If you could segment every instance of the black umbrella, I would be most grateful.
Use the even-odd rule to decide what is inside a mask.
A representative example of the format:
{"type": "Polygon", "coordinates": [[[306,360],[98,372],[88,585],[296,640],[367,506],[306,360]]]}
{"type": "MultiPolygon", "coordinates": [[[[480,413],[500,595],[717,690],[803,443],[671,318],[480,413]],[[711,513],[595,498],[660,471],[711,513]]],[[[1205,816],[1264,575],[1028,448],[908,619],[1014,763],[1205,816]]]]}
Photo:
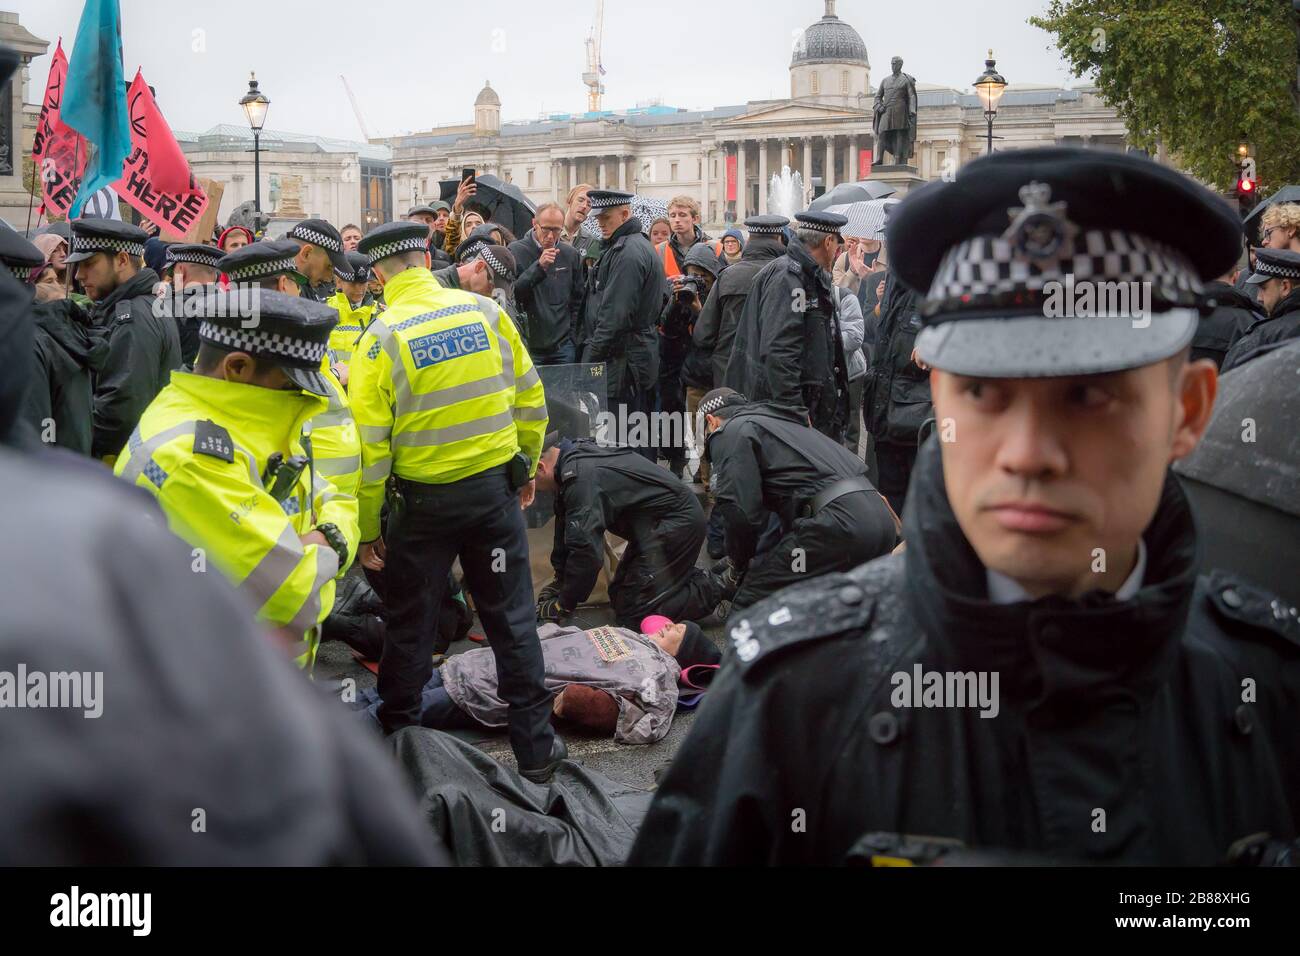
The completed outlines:
{"type": "Polygon", "coordinates": [[[856,182],[839,184],[810,203],[810,210],[823,210],[830,206],[885,198],[897,192],[895,188],[881,181],[875,180],[864,180],[856,182]]]}
{"type": "Polygon", "coordinates": [[[1174,466],[1193,505],[1199,531],[1202,569],[1220,568],[1236,572],[1284,597],[1289,604],[1300,604],[1300,495],[1300,431],[1293,426],[1300,417],[1300,390],[1295,387],[1300,370],[1300,340],[1292,340],[1226,373],[1220,380],[1213,421],[1195,451],[1174,466]]]}
{"type": "MultiPolygon", "coordinates": [[[[467,207],[484,213],[487,218],[511,231],[517,238],[531,227],[536,208],[532,201],[526,198],[520,189],[512,183],[507,183],[492,174],[481,174],[476,176],[477,191],[473,199],[467,202],[467,207]]],[[[454,203],[460,180],[442,180],[440,184],[440,198],[449,203],[454,203]]]]}
{"type": "Polygon", "coordinates": [[[1262,215],[1265,209],[1272,205],[1279,203],[1300,203],[1300,186],[1294,185],[1288,185],[1282,187],[1267,199],[1258,204],[1243,220],[1243,230],[1252,246],[1258,245],[1258,230],[1262,215]]]}

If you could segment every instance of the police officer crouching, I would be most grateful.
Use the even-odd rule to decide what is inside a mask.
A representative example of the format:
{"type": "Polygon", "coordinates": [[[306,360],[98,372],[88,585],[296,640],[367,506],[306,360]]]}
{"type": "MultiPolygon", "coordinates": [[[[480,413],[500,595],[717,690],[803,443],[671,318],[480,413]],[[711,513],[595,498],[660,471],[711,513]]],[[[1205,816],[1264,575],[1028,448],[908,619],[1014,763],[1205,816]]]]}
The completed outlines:
{"type": "Polygon", "coordinates": [[[389,732],[420,723],[421,692],[432,673],[431,656],[437,636],[432,623],[454,561],[458,558],[498,666],[500,696],[509,706],[509,736],[522,775],[536,782],[546,782],[568,752],[550,727],[551,700],[543,682],[543,660],[537,635],[526,531],[522,511],[534,496],[534,477],[548,418],[542,383],[509,317],[490,298],[442,287],[431,273],[425,224],[401,222],[375,228],[359,245],[383,285],[388,309],[373,322],[354,348],[349,395],[362,438],[361,532],[363,565],[385,571],[388,623],[379,670],[380,722],[389,732]],[[386,540],[380,537],[380,514],[387,486],[389,509],[386,540]]]}
{"type": "Polygon", "coordinates": [[[1197,528],[1170,463],[1190,453],[1209,423],[1217,378],[1212,361],[1188,361],[1202,283],[1225,273],[1239,252],[1239,222],[1225,202],[1181,174],[1143,158],[1091,150],[1049,148],[1001,153],[965,165],[954,182],[928,184],[898,206],[887,237],[903,282],[926,293],[917,351],[932,372],[937,431],[919,453],[904,513],[905,552],[782,591],[742,614],[729,631],[733,649],[640,828],[629,863],[841,863],[867,834],[916,834],[1059,861],[1187,865],[1220,864],[1239,839],[1264,831],[1281,841],[1296,840],[1300,809],[1300,748],[1296,734],[1300,646],[1292,617],[1276,618],[1266,602],[1228,604],[1197,575],[1197,528]],[[1097,282],[1137,283],[1149,291],[1150,307],[1099,312],[1062,303],[1061,294],[1097,282]],[[802,807],[807,828],[790,825],[802,807]]]}
{"type": "Polygon", "coordinates": [[[724,525],[733,608],[742,609],[787,586],[833,571],[846,571],[892,550],[897,543],[898,521],[886,502],[867,479],[865,463],[840,443],[809,427],[800,411],[769,403],[753,403],[725,386],[706,394],[698,411],[704,422],[706,455],[714,472],[714,509],[724,525]],[[762,554],[755,554],[772,512],[779,517],[782,536],[762,554]]]}
{"type": "Polygon", "coordinates": [[[298,665],[310,669],[315,660],[320,624],[332,608],[335,585],[355,557],[358,541],[357,502],[317,473],[301,435],[308,420],[326,409],[329,388],[319,370],[336,314],[324,305],[260,290],[251,315],[237,295],[214,295],[204,299],[206,312],[199,326],[200,346],[193,372],[177,371],[147,409],[116,462],[115,474],[155,495],[175,534],[204,552],[203,559],[225,574],[264,620],[292,642],[298,665]]]}

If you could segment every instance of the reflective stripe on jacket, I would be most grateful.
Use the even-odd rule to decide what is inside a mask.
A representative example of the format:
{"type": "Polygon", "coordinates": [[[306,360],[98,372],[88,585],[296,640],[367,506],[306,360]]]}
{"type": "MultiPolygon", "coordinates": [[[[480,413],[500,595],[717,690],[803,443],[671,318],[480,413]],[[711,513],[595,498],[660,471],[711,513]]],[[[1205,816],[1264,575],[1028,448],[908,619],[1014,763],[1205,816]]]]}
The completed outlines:
{"type": "Polygon", "coordinates": [[[386,478],[391,474],[430,484],[451,483],[505,463],[522,449],[530,460],[530,474],[535,471],[548,421],[542,382],[512,320],[491,298],[442,287],[427,269],[413,267],[396,276],[384,286],[388,309],[377,318],[358,342],[350,368],[349,399],[360,434],[363,471],[359,500],[362,541],[377,539],[386,478]]]}
{"type": "Polygon", "coordinates": [[[178,371],[149,406],[116,463],[115,474],[155,494],[173,532],[196,548],[195,562],[211,563],[233,582],[264,622],[305,636],[296,658],[300,666],[310,669],[314,662],[321,623],[334,605],[334,579],[346,571],[332,547],[302,543],[300,537],[321,524],[334,523],[347,540],[349,564],[358,547],[357,500],[306,468],[282,505],[262,485],[268,458],[276,452],[288,457],[305,454],[299,438],[306,420],[325,409],[326,400],[301,392],[279,391],[178,371]]]}
{"type": "Polygon", "coordinates": [[[331,390],[328,409],[310,418],[309,425],[313,459],[317,474],[330,480],[338,490],[355,497],[361,481],[361,451],[359,435],[345,390],[329,366],[327,357],[322,373],[331,390]]]}
{"type": "Polygon", "coordinates": [[[343,365],[349,362],[356,342],[372,319],[375,311],[374,301],[354,309],[346,295],[340,291],[328,299],[325,303],[339,312],[339,322],[330,333],[328,345],[328,357],[330,365],[343,365]]]}
{"type": "MultiPolygon", "coordinates": [[[[656,250],[663,262],[665,274],[670,279],[675,276],[682,275],[682,270],[678,267],[676,259],[671,247],[671,239],[658,244],[656,250]]],[[[696,240],[705,242],[718,256],[722,257],[722,245],[721,241],[703,240],[696,240]]]]}

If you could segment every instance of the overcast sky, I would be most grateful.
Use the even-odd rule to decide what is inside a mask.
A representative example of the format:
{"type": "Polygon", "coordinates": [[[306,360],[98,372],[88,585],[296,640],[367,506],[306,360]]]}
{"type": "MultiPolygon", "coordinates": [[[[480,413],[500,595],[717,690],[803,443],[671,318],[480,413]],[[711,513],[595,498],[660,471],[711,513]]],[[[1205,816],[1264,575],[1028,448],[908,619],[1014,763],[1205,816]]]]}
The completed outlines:
{"type": "MultiPolygon", "coordinates": [[[[219,123],[246,124],[237,102],[247,88],[248,71],[253,69],[271,102],[266,128],[360,140],[361,131],[338,74],[346,74],[373,137],[471,121],[473,100],[486,79],[501,95],[504,122],[586,109],[585,48],[596,0],[480,0],[475,4],[441,0],[293,0],[121,0],[126,81],[141,67],[172,127],[199,132],[219,123]]],[[[653,98],[675,107],[697,109],[789,95],[789,59],[795,37],[824,13],[823,0],[607,0],[602,51],[607,109],[626,109],[653,98]]],[[[874,87],[887,72],[892,55],[904,56],[904,69],[922,82],[969,89],[991,45],[1000,71],[1013,84],[1075,84],[1047,34],[1028,25],[1027,18],[1045,9],[1047,0],[838,0],[837,15],[857,29],[867,45],[874,87]]],[[[61,36],[70,56],[83,3],[79,0],[3,0],[27,29],[52,44],[61,36]]],[[[40,101],[51,55],[33,61],[30,101],[40,101]]]]}

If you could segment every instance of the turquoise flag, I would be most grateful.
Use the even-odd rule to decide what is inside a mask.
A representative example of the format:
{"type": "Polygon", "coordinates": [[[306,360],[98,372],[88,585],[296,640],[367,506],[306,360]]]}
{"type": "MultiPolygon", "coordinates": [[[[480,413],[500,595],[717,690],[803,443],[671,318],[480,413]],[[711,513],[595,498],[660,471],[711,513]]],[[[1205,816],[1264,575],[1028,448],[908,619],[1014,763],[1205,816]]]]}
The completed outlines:
{"type": "Polygon", "coordinates": [[[89,157],[78,195],[70,211],[70,218],[78,218],[86,201],[98,190],[118,180],[131,148],[130,126],[123,67],[119,0],[86,0],[68,67],[60,119],[68,126],[80,132],[94,148],[89,157]]]}

